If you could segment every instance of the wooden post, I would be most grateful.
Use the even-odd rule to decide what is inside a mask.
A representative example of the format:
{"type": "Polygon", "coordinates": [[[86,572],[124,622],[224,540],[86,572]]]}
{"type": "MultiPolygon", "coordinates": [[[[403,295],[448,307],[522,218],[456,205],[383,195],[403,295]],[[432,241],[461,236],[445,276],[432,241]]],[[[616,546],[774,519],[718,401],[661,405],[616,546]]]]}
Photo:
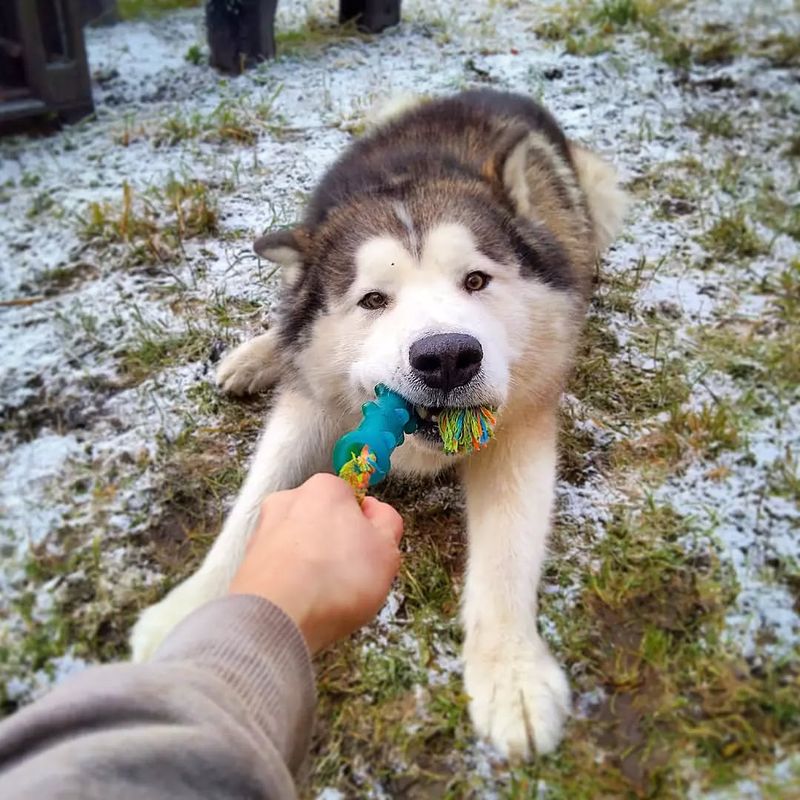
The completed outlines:
{"type": "Polygon", "coordinates": [[[373,33],[382,32],[385,28],[399,24],[401,15],[401,0],[340,0],[340,22],[344,23],[355,19],[360,30],[373,33]]]}
{"type": "MultiPolygon", "coordinates": [[[[212,66],[230,74],[238,74],[259,61],[275,57],[274,20],[278,0],[206,0],[206,26],[212,66]]],[[[356,20],[360,30],[376,33],[399,23],[400,19],[401,0],[340,0],[340,23],[356,20]]]]}
{"type": "Polygon", "coordinates": [[[91,85],[84,44],[78,0],[41,0],[35,4],[27,0],[12,0],[11,8],[6,7],[2,20],[10,29],[9,43],[5,48],[7,57],[20,68],[11,74],[18,79],[12,85],[11,96],[0,104],[0,125],[24,118],[54,112],[64,121],[73,122],[93,112],[91,85]]]}
{"type": "Polygon", "coordinates": [[[245,69],[258,62],[275,56],[274,22],[277,0],[206,0],[206,26],[212,66],[231,74],[239,74],[245,69]]]}

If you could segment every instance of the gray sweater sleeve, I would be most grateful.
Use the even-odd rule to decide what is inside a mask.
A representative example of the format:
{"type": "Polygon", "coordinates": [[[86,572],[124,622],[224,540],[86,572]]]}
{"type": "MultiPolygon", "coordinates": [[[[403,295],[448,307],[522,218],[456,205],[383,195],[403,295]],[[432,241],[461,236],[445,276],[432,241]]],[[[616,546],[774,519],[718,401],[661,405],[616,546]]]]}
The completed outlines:
{"type": "Polygon", "coordinates": [[[121,664],[97,667],[85,671],[0,725],[0,797],[4,800],[84,799],[89,800],[185,800],[203,798],[218,800],[283,800],[297,797],[293,779],[304,762],[309,746],[315,703],[313,675],[305,641],[293,622],[279,608],[258,597],[239,595],[216,600],[195,612],[172,632],[148,665],[121,664]]]}

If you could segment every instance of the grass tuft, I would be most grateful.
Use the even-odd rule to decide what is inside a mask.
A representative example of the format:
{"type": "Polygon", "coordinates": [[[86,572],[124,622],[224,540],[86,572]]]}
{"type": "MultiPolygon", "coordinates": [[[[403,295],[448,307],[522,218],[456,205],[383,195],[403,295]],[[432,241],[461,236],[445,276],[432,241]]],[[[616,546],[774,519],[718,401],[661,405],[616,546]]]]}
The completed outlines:
{"type": "Polygon", "coordinates": [[[121,19],[128,20],[150,17],[159,16],[174,10],[199,7],[203,0],[118,0],[117,7],[121,19]]]}
{"type": "Polygon", "coordinates": [[[194,237],[214,235],[218,229],[218,217],[215,203],[211,197],[207,185],[197,180],[180,181],[172,177],[163,188],[137,195],[127,181],[123,185],[121,204],[117,206],[110,203],[91,202],[87,209],[81,233],[84,238],[103,245],[122,244],[128,248],[127,264],[155,263],[168,263],[176,260],[181,252],[183,242],[194,237]]]}
{"type": "Polygon", "coordinates": [[[713,257],[720,259],[740,259],[751,258],[768,253],[768,248],[749,225],[742,210],[730,215],[721,216],[701,238],[701,242],[709,251],[713,257]]]}
{"type": "Polygon", "coordinates": [[[733,138],[736,134],[736,126],[731,116],[725,112],[703,111],[695,114],[689,117],[686,124],[690,127],[701,132],[704,141],[713,136],[724,138],[733,138]]]}
{"type": "Polygon", "coordinates": [[[698,410],[679,406],[672,408],[664,421],[651,427],[648,432],[631,441],[625,440],[618,445],[615,460],[617,464],[634,463],[640,472],[662,472],[666,469],[672,471],[694,458],[714,459],[723,451],[737,450],[741,442],[740,421],[734,409],[724,403],[703,404],[698,410]]]}
{"type": "Polygon", "coordinates": [[[636,0],[604,0],[593,12],[591,16],[592,21],[600,24],[617,28],[622,28],[636,24],[640,19],[640,14],[643,10],[642,4],[636,0]]]}
{"type": "Polygon", "coordinates": [[[800,37],[785,32],[781,32],[761,42],[756,54],[766,58],[774,68],[788,68],[800,66],[800,37]]]}
{"type": "Polygon", "coordinates": [[[717,326],[694,332],[699,341],[703,342],[705,357],[713,367],[750,387],[768,386],[773,391],[788,391],[790,397],[796,397],[800,381],[800,281],[800,260],[795,260],[773,279],[764,284],[763,290],[770,300],[761,318],[753,320],[732,320],[720,322],[717,326]]]}
{"type": "Polygon", "coordinates": [[[724,33],[710,39],[701,39],[695,45],[693,55],[694,62],[701,65],[729,64],[741,52],[742,48],[737,36],[732,33],[724,33]]]}
{"type": "Polygon", "coordinates": [[[240,145],[253,145],[263,131],[278,132],[281,128],[280,120],[274,115],[274,104],[282,87],[278,87],[276,91],[256,101],[251,99],[231,100],[223,100],[208,114],[178,112],[165,120],[151,135],[153,143],[157,146],[173,146],[183,141],[197,139],[205,142],[218,143],[228,142],[240,145]]]}
{"type": "Polygon", "coordinates": [[[118,352],[119,364],[125,386],[137,385],[150,376],[170,366],[193,361],[201,360],[207,356],[213,342],[213,335],[206,330],[189,325],[183,333],[169,333],[156,323],[151,323],[146,326],[142,326],[134,342],[118,352]]]}
{"type": "Polygon", "coordinates": [[[303,25],[289,30],[277,30],[275,34],[276,50],[279,57],[307,57],[323,50],[332,45],[342,43],[354,38],[368,41],[370,35],[359,31],[355,21],[342,24],[331,24],[310,16],[303,25]]]}
{"type": "Polygon", "coordinates": [[[691,43],[680,38],[664,19],[665,12],[681,4],[675,0],[604,0],[598,3],[585,0],[573,0],[536,27],[537,34],[546,40],[563,41],[567,52],[574,55],[592,56],[614,48],[614,35],[621,33],[644,34],[647,46],[660,54],[667,64],[676,68],[687,68],[691,62],[693,53],[691,43]]]}
{"type": "Polygon", "coordinates": [[[685,366],[677,356],[658,352],[658,339],[653,339],[654,355],[652,368],[645,368],[634,363],[621,364],[616,356],[620,350],[616,338],[595,314],[588,319],[580,347],[578,364],[568,390],[598,412],[605,415],[609,421],[616,419],[638,419],[670,408],[685,401],[689,394],[685,366]]]}

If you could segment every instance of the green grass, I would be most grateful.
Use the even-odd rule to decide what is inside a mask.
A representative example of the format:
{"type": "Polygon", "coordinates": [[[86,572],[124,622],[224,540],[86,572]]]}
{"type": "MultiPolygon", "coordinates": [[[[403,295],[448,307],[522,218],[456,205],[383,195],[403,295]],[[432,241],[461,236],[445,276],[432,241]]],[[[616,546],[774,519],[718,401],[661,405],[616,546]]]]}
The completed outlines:
{"type": "Polygon", "coordinates": [[[691,116],[687,119],[687,125],[692,128],[701,132],[704,141],[713,136],[730,139],[736,135],[737,131],[736,125],[730,115],[724,112],[703,111],[691,116]]]}
{"type": "MultiPolygon", "coordinates": [[[[153,498],[133,515],[128,535],[137,566],[145,565],[167,576],[160,584],[115,586],[108,578],[120,565],[106,563],[107,551],[101,538],[91,538],[80,524],[53,531],[46,542],[32,550],[26,564],[26,586],[14,603],[23,630],[10,631],[0,630],[0,707],[6,714],[16,709],[4,687],[13,676],[31,676],[39,670],[52,673],[52,661],[66,653],[105,662],[126,658],[129,631],[139,611],[156,601],[175,583],[196,568],[222,524],[225,502],[241,484],[247,455],[263,423],[263,403],[232,403],[222,399],[203,377],[188,390],[182,403],[185,423],[173,438],[160,437],[152,460],[144,450],[133,464],[110,464],[99,470],[90,469],[68,488],[74,503],[91,502],[95,515],[115,499],[135,475],[148,470],[159,476],[153,498]],[[35,610],[36,596],[46,594],[52,606],[45,612],[35,610]]],[[[160,367],[179,357],[193,358],[204,340],[187,337],[169,342],[181,352],[166,351],[154,344],[146,357],[144,344],[139,350],[136,359],[155,359],[160,367]]],[[[147,369],[157,366],[146,360],[147,369]]]]}
{"type": "Polygon", "coordinates": [[[694,62],[701,65],[712,65],[729,63],[742,51],[742,47],[735,33],[726,32],[711,38],[701,38],[696,42],[692,57],[694,62]]]}
{"type": "MultiPolygon", "coordinates": [[[[32,676],[39,671],[53,676],[52,661],[69,653],[76,657],[113,661],[126,656],[128,631],[137,613],[155,599],[152,589],[142,586],[130,587],[121,590],[106,579],[108,568],[100,539],[87,538],[81,527],[67,527],[51,534],[46,544],[32,549],[25,567],[27,586],[12,604],[23,623],[23,632],[15,632],[13,648],[9,646],[0,633],[0,704],[6,713],[15,710],[7,689],[7,681],[16,675],[32,676]],[[36,596],[47,592],[50,609],[36,611],[36,596]]],[[[96,484],[92,490],[100,503],[103,495],[115,490],[111,481],[102,486],[96,484]]],[[[87,491],[85,484],[78,491],[87,491]]]]}
{"type": "Polygon", "coordinates": [[[681,38],[672,28],[668,19],[669,12],[683,5],[679,0],[603,0],[597,3],[586,0],[574,0],[562,6],[536,27],[537,34],[550,41],[563,41],[566,51],[573,55],[591,56],[614,49],[616,35],[621,34],[631,34],[643,36],[647,47],[659,53],[665,62],[676,68],[685,68],[692,60],[693,49],[690,41],[681,38]]]}
{"type": "Polygon", "coordinates": [[[626,357],[608,323],[609,314],[631,315],[635,309],[635,297],[647,275],[660,267],[641,259],[623,274],[602,274],[597,285],[579,349],[577,366],[568,390],[610,420],[619,418],[638,419],[669,408],[686,400],[690,390],[686,377],[686,366],[679,356],[668,350],[668,332],[657,323],[631,327],[632,340],[641,351],[652,357],[653,367],[645,369],[631,359],[626,357]]]}
{"type": "Polygon", "coordinates": [[[397,589],[403,600],[396,625],[377,641],[370,630],[324,654],[318,666],[320,705],[312,779],[312,786],[338,785],[345,793],[359,795],[359,786],[347,766],[359,760],[369,765],[371,776],[383,783],[392,796],[403,796],[415,787],[441,797],[460,797],[456,789],[468,781],[468,775],[455,775],[450,771],[451,755],[470,736],[464,691],[454,676],[443,675],[441,685],[429,686],[429,674],[443,648],[455,654],[460,644],[460,629],[455,619],[458,603],[453,574],[462,570],[461,511],[450,507],[452,495],[448,490],[440,500],[428,493],[420,494],[418,484],[405,485],[393,480],[380,495],[386,500],[403,505],[403,498],[417,507],[405,513],[406,529],[404,562],[397,589]],[[424,707],[424,719],[419,719],[418,702],[424,707]],[[404,629],[414,637],[411,643],[403,633],[404,629]]]}
{"type": "Polygon", "coordinates": [[[565,51],[571,55],[593,56],[610,50],[611,46],[607,38],[597,34],[570,34],[565,37],[564,42],[565,51]]]}
{"type": "Polygon", "coordinates": [[[120,16],[123,20],[128,20],[161,15],[167,12],[185,8],[193,8],[202,5],[202,0],[118,0],[117,6],[120,16]]]}
{"type": "Polygon", "coordinates": [[[27,215],[30,219],[35,219],[41,216],[60,216],[60,212],[58,211],[56,202],[49,192],[41,192],[36,195],[30,204],[27,215]]]}
{"type": "Polygon", "coordinates": [[[190,325],[182,333],[171,333],[152,323],[141,328],[134,341],[117,352],[124,385],[128,386],[135,385],[168,367],[188,362],[200,360],[207,356],[212,342],[211,334],[206,330],[190,325]]]}
{"type": "MultiPolygon", "coordinates": [[[[616,465],[630,465],[649,478],[664,477],[692,461],[699,459],[713,461],[724,451],[738,450],[742,443],[743,414],[725,402],[702,404],[698,410],[677,406],[670,409],[666,417],[649,426],[646,432],[632,440],[624,440],[615,449],[613,456],[616,465]]],[[[725,477],[720,474],[714,477],[725,477]]]]}
{"type": "Polygon", "coordinates": [[[701,238],[701,242],[708,250],[713,258],[733,260],[751,258],[768,253],[768,247],[753,230],[743,211],[738,211],[731,214],[720,217],[705,233],[701,238]]]}
{"type": "MultiPolygon", "coordinates": [[[[738,591],[730,572],[721,566],[708,542],[695,536],[691,520],[647,500],[617,507],[602,539],[594,544],[592,570],[563,561],[559,548],[578,531],[557,531],[546,580],[549,586],[581,581],[576,605],[566,613],[558,592],[542,594],[542,614],[555,622],[559,636],[558,653],[573,665],[575,689],[586,692],[603,690],[584,718],[572,720],[564,743],[557,753],[507,773],[501,797],[527,798],[541,780],[547,785],[547,796],[593,800],[599,797],[683,797],[695,775],[691,764],[701,765],[701,787],[720,786],[760,765],[769,764],[776,744],[790,751],[800,743],[796,722],[800,704],[793,687],[798,675],[796,664],[784,663],[754,672],[722,637],[724,611],[738,591]]],[[[407,605],[399,611],[401,632],[407,619],[419,643],[412,650],[395,627],[382,636],[378,648],[370,631],[328,652],[319,664],[320,718],[309,797],[326,785],[357,796],[362,787],[350,765],[363,764],[367,779],[379,783],[391,796],[480,797],[479,781],[470,768],[465,749],[473,742],[461,683],[451,677],[433,685],[426,670],[431,652],[457,652],[459,631],[446,621],[456,604],[451,575],[460,562],[448,563],[446,554],[454,551],[452,521],[440,512],[412,521],[407,567],[399,586],[407,605]],[[428,531],[419,548],[420,522],[428,531]]]]}
{"type": "Polygon", "coordinates": [[[790,68],[800,65],[800,37],[785,32],[781,32],[761,42],[755,53],[767,59],[773,67],[784,68],[790,68]]]}
{"type": "Polygon", "coordinates": [[[646,11],[645,5],[637,0],[605,0],[594,9],[591,17],[592,21],[599,24],[616,28],[622,28],[637,24],[646,11]]]}
{"type": "Polygon", "coordinates": [[[769,299],[764,313],[759,319],[722,319],[714,326],[692,331],[698,341],[702,341],[703,356],[713,368],[729,376],[756,394],[767,392],[768,398],[764,401],[770,405],[780,398],[797,398],[800,385],[800,279],[800,261],[794,260],[776,275],[766,280],[760,289],[769,299]]]}
{"type": "Polygon", "coordinates": [[[369,39],[368,35],[358,31],[355,22],[347,23],[342,25],[325,22],[313,17],[308,17],[304,24],[296,28],[285,30],[276,30],[275,35],[276,50],[279,57],[306,57],[311,56],[334,44],[341,43],[354,38],[362,39],[369,39]]]}
{"type": "Polygon", "coordinates": [[[123,245],[126,251],[125,263],[131,265],[171,263],[179,258],[184,241],[195,237],[213,235],[219,230],[216,205],[206,184],[196,180],[183,181],[172,178],[164,187],[137,194],[127,182],[123,184],[120,204],[93,201],[87,208],[82,221],[81,233],[84,239],[91,240],[96,246],[123,245]]]}
{"type": "MultiPolygon", "coordinates": [[[[603,473],[619,498],[603,526],[566,515],[557,520],[540,604],[557,657],[568,665],[574,690],[595,700],[570,724],[560,750],[527,766],[497,766],[489,776],[476,770],[476,744],[459,675],[448,671],[460,654],[462,634],[457,618],[466,547],[460,492],[445,478],[433,484],[389,482],[380,494],[403,510],[407,531],[396,618],[387,626],[372,627],[324,654],[317,662],[320,695],[311,779],[304,792],[309,799],[325,786],[337,786],[347,798],[364,796],[377,781],[389,797],[484,798],[491,783],[500,797],[592,800],[644,797],[683,798],[694,781],[700,795],[770,767],[779,752],[798,751],[797,663],[766,659],[755,669],[724,641],[724,621],[738,590],[707,532],[678,509],[650,500],[649,493],[693,464],[709,480],[725,481],[738,459],[747,464],[749,431],[765,415],[781,424],[781,409],[800,384],[800,262],[779,265],[757,284],[765,306],[755,319],[721,307],[711,321],[687,329],[688,315],[644,308],[637,296],[657,270],[679,268],[686,255],[676,250],[657,264],[643,258],[614,273],[601,268],[578,363],[567,391],[578,399],[562,411],[560,480],[577,487],[603,473]],[[693,399],[702,380],[716,375],[735,387],[738,397],[693,399]]],[[[77,527],[58,531],[29,561],[27,587],[17,605],[24,632],[13,648],[0,639],[0,675],[31,674],[68,650],[103,660],[125,656],[127,629],[140,608],[155,600],[197,565],[222,524],[226,504],[238,488],[263,419],[265,398],[242,404],[221,398],[205,374],[168,402],[181,421],[133,463],[94,470],[68,488],[102,514],[137,471],[154,477],[152,494],[132,520],[136,564],[167,575],[162,584],[125,590],[106,581],[120,566],[106,563],[106,542],[77,527]],[[51,580],[59,587],[52,613],[44,620],[33,608],[35,596],[51,580]]],[[[671,216],[708,250],[709,262],[685,267],[708,270],[713,259],[729,263],[708,280],[753,295],[749,260],[766,252],[764,227],[794,235],[792,209],[766,184],[758,201],[739,202],[753,182],[756,158],[729,155],[711,167],[698,155],[655,165],[631,187],[651,209],[666,198],[692,203],[694,216],[671,216]],[[735,210],[695,228],[714,198],[728,196],[735,210]]],[[[159,270],[184,263],[184,242],[220,236],[215,194],[236,184],[208,185],[185,178],[148,191],[127,186],[113,202],[87,207],[83,230],[105,265],[159,270]]],[[[748,49],[745,32],[712,29],[690,38],[672,26],[673,2],[571,2],[541,30],[574,55],[613,50],[620,37],[657,52],[674,67],[723,63],[748,49]]],[[[166,326],[142,322],[113,353],[120,374],[113,391],[150,379],[169,387],[167,371],[182,364],[212,365],[233,330],[256,327],[264,310],[258,302],[216,295],[210,299],[184,287],[169,290],[170,309],[184,318],[166,326]]],[[[120,142],[144,139],[161,148],[202,141],[204,148],[248,146],[283,123],[251,100],[229,101],[206,115],[172,114],[152,125],[129,118],[120,142]]],[[[306,57],[353,34],[313,22],[277,37],[280,54],[306,57]]],[[[798,454],[788,452],[771,466],[765,491],[799,502],[798,454]]],[[[688,122],[723,149],[741,118],[735,110],[690,118],[688,122]]],[[[73,289],[96,272],[69,266],[41,276],[46,292],[73,289]]],[[[778,558],[765,567],[765,576],[799,597],[798,563],[778,558]]],[[[102,322],[85,311],[71,317],[90,342],[103,342],[102,322]]],[[[799,138],[788,132],[771,151],[796,157],[799,138]]],[[[792,57],[786,43],[771,43],[774,64],[792,57]]],[[[434,34],[449,36],[445,19],[428,23],[434,34]]],[[[790,790],[761,782],[770,798],[790,790]]],[[[35,199],[35,175],[25,187],[35,199]]]]}
{"type": "Polygon", "coordinates": [[[202,49],[199,45],[195,44],[190,46],[187,50],[185,57],[186,61],[197,66],[203,63],[204,57],[202,49]]]}
{"type": "Polygon", "coordinates": [[[800,242],[800,204],[785,201],[778,197],[773,186],[767,185],[755,205],[755,216],[765,225],[769,227],[777,233],[783,233],[800,242]]]}
{"type": "MultiPolygon", "coordinates": [[[[569,54],[589,56],[614,49],[617,36],[621,34],[639,36],[646,47],[656,53],[672,68],[684,70],[695,64],[706,66],[728,63],[747,49],[736,33],[713,25],[698,36],[682,31],[674,21],[674,13],[687,5],[681,0],[573,0],[561,5],[536,27],[536,31],[542,38],[552,41],[562,41],[569,54]]],[[[774,66],[791,66],[797,63],[798,55],[797,40],[785,34],[779,34],[761,43],[756,53],[768,58],[774,66]]]]}
{"type": "Polygon", "coordinates": [[[85,261],[80,261],[73,263],[44,270],[35,277],[33,284],[42,291],[45,296],[59,295],[63,292],[74,290],[87,281],[97,277],[100,271],[92,264],[85,261]]]}
{"type": "Polygon", "coordinates": [[[282,88],[279,86],[275,91],[262,97],[233,100],[224,100],[208,114],[177,112],[164,120],[151,132],[144,131],[156,146],[173,146],[188,140],[199,140],[211,143],[223,143],[227,142],[239,145],[253,145],[263,132],[280,133],[282,122],[274,113],[274,104],[282,88]]]}
{"type": "MultiPolygon", "coordinates": [[[[566,617],[553,610],[568,658],[580,666],[578,687],[586,691],[602,686],[604,693],[585,719],[573,721],[571,734],[558,754],[517,772],[519,790],[544,779],[554,797],[683,797],[688,788],[692,762],[702,765],[702,787],[728,782],[737,772],[771,760],[775,742],[796,748],[800,735],[795,725],[800,704],[792,685],[797,676],[796,665],[783,664],[756,675],[733,648],[728,648],[722,637],[724,608],[736,594],[735,583],[703,541],[692,542],[692,524],[669,507],[646,502],[638,507],[619,507],[593,555],[599,564],[586,576],[577,608],[566,617]]],[[[542,603],[546,614],[551,594],[542,603]]]]}
{"type": "Polygon", "coordinates": [[[635,420],[669,408],[686,400],[690,390],[686,377],[686,367],[679,358],[665,354],[658,354],[656,337],[645,343],[655,347],[656,364],[654,370],[646,370],[631,363],[615,366],[615,357],[620,352],[615,337],[597,317],[591,316],[588,321],[581,347],[580,360],[569,389],[595,409],[608,415],[609,419],[623,417],[635,420]]]}

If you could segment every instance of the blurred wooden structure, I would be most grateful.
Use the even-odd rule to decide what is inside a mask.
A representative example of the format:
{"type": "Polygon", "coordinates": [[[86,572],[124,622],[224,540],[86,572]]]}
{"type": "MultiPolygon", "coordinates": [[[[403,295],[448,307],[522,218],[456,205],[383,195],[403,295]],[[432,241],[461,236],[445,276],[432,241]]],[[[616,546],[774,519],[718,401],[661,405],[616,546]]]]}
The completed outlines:
{"type": "MultiPolygon", "coordinates": [[[[67,122],[73,122],[93,112],[90,76],[87,63],[82,30],[86,12],[80,0],[1,0],[0,5],[0,131],[7,130],[28,118],[51,115],[67,122]]],[[[92,0],[97,8],[103,0],[92,0]]]]}
{"type": "MultiPolygon", "coordinates": [[[[116,0],[0,0],[0,133],[18,128],[22,123],[35,118],[56,118],[68,122],[76,121],[93,112],[91,84],[83,37],[83,28],[86,23],[108,24],[118,21],[116,0]]],[[[228,73],[237,74],[255,63],[275,56],[274,21],[278,0],[206,0],[207,31],[212,65],[228,73]]],[[[355,20],[360,30],[376,33],[400,22],[401,0],[340,0],[340,22],[355,20]]]]}
{"type": "MultiPolygon", "coordinates": [[[[206,25],[212,66],[230,74],[238,74],[259,61],[275,57],[274,19],[278,0],[206,0],[206,25]]],[[[340,0],[340,23],[346,23],[355,20],[360,31],[376,33],[400,22],[401,0],[340,0]]]]}
{"type": "Polygon", "coordinates": [[[401,12],[401,0],[340,0],[340,22],[345,23],[355,19],[360,30],[373,33],[377,33],[400,22],[401,12]]]}

